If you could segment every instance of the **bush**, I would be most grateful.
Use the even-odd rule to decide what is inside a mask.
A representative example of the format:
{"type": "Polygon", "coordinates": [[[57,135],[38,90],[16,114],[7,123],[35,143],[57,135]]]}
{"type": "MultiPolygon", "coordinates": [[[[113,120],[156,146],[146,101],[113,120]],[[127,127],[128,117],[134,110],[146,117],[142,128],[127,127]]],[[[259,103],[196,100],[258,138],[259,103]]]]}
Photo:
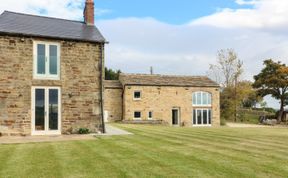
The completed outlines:
{"type": "Polygon", "coordinates": [[[220,124],[221,126],[225,126],[226,124],[226,120],[223,118],[220,119],[220,124]]]}
{"type": "Polygon", "coordinates": [[[273,108],[265,108],[265,111],[268,112],[272,113],[276,113],[276,110],[273,108]]]}
{"type": "Polygon", "coordinates": [[[276,110],[273,108],[265,107],[267,108],[254,108],[251,110],[258,111],[265,111],[271,113],[276,113],[276,110]]]}
{"type": "Polygon", "coordinates": [[[90,133],[88,128],[80,128],[78,131],[79,134],[89,134],[90,133]]]}

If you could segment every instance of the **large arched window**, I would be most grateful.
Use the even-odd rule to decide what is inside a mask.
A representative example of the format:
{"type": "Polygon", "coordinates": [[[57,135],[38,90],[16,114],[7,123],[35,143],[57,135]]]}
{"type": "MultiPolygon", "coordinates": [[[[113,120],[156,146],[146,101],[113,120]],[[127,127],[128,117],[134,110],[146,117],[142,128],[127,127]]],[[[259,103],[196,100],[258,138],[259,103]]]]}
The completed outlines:
{"type": "Polygon", "coordinates": [[[198,92],[194,92],[193,95],[193,99],[192,97],[193,102],[193,106],[211,106],[212,96],[211,94],[207,92],[200,91],[198,92]]]}

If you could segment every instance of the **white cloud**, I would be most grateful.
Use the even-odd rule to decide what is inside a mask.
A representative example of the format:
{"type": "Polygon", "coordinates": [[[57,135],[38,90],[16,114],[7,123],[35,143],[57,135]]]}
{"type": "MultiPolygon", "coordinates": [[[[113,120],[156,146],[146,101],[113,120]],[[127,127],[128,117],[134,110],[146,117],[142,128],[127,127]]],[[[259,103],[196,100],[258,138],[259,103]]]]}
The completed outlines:
{"type": "Polygon", "coordinates": [[[287,27],[288,21],[288,0],[235,0],[240,5],[251,5],[254,7],[250,9],[248,8],[233,9],[227,8],[221,10],[214,14],[197,19],[192,21],[189,25],[204,25],[220,27],[225,28],[239,28],[237,27],[246,28],[278,28],[283,26],[287,27]]]}
{"type": "MultiPolygon", "coordinates": [[[[33,14],[38,15],[46,15],[51,17],[55,17],[67,19],[78,20],[82,20],[83,16],[84,0],[7,0],[0,0],[0,13],[1,13],[5,10],[13,11],[17,12],[33,14]]],[[[111,10],[106,9],[102,9],[96,8],[95,11],[96,16],[100,16],[111,12],[111,10]]]]}
{"type": "Polygon", "coordinates": [[[134,72],[139,71],[148,73],[150,64],[156,67],[155,71],[161,73],[165,73],[197,75],[204,75],[208,69],[209,64],[216,62],[216,54],[218,49],[227,48],[233,48],[238,52],[239,56],[245,63],[245,70],[246,68],[245,78],[250,79],[261,69],[263,60],[269,58],[273,58],[288,62],[286,56],[288,56],[288,35],[274,33],[262,32],[258,30],[252,30],[236,29],[232,30],[213,27],[201,26],[194,26],[184,25],[180,26],[165,24],[154,19],[150,18],[141,19],[134,18],[120,19],[99,21],[97,24],[100,28],[104,35],[111,43],[107,45],[106,58],[106,62],[110,67],[123,69],[127,72],[134,72]]]}
{"type": "MultiPolygon", "coordinates": [[[[285,33],[280,33],[272,31],[262,31],[255,29],[230,29],[207,26],[171,25],[163,23],[151,18],[146,18],[142,19],[136,18],[127,18],[125,19],[104,20],[98,22],[97,25],[110,43],[106,47],[106,66],[116,69],[120,69],[125,72],[132,73],[148,73],[150,65],[154,67],[154,72],[164,74],[197,75],[205,75],[209,67],[209,64],[215,63],[217,50],[225,48],[234,48],[237,52],[240,58],[244,61],[245,73],[243,78],[251,80],[260,71],[263,66],[263,60],[271,58],[288,63],[288,35],[285,33]]],[[[278,103],[270,99],[270,106],[277,106],[278,103]]]]}

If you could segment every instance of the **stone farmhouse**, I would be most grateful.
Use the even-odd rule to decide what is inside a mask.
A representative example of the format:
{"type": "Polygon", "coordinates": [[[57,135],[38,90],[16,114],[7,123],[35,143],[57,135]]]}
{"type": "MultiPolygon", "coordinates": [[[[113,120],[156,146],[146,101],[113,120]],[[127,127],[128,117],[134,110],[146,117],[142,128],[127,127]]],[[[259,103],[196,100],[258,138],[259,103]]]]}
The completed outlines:
{"type": "Polygon", "coordinates": [[[104,38],[94,25],[94,4],[92,0],[87,0],[84,15],[85,22],[74,21],[16,13],[5,11],[0,17],[0,133],[12,135],[31,135],[56,134],[76,132],[78,128],[83,127],[88,128],[95,132],[103,129],[101,123],[102,113],[102,84],[104,60],[104,46],[106,42],[104,38]]]}
{"type": "Polygon", "coordinates": [[[119,80],[120,81],[105,81],[104,84],[105,89],[104,100],[104,117],[106,122],[110,121],[122,121],[130,123],[161,123],[173,126],[219,126],[220,122],[219,85],[211,80],[207,77],[193,76],[179,76],[157,75],[133,74],[121,74],[119,80]]]}
{"type": "Polygon", "coordinates": [[[84,22],[39,16],[6,11],[0,15],[0,135],[47,135],[76,133],[81,128],[88,128],[91,132],[105,131],[105,125],[104,118],[108,121],[122,120],[126,121],[161,122],[172,125],[185,126],[218,126],[220,121],[219,110],[219,86],[206,77],[192,77],[149,75],[142,75],[122,74],[119,81],[104,81],[104,48],[106,41],[94,24],[94,0],[86,0],[84,12],[84,22]]]}

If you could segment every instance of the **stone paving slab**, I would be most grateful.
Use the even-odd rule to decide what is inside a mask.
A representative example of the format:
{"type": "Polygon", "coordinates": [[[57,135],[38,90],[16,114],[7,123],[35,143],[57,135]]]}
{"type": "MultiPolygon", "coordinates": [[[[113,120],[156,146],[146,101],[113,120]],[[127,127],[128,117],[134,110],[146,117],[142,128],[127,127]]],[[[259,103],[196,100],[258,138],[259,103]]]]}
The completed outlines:
{"type": "Polygon", "coordinates": [[[112,126],[108,124],[104,125],[107,127],[105,127],[106,129],[106,133],[101,135],[105,135],[108,136],[115,135],[131,135],[133,134],[122,129],[120,129],[116,127],[112,126]]]}
{"type": "Polygon", "coordinates": [[[32,136],[22,136],[24,137],[18,136],[6,136],[0,137],[0,144],[11,144],[30,143],[50,142],[73,141],[84,140],[94,140],[98,138],[96,137],[106,136],[125,135],[129,135],[133,134],[126,131],[107,124],[106,127],[106,133],[104,134],[97,134],[79,135],[75,134],[69,135],[60,135],[32,136]]]}

